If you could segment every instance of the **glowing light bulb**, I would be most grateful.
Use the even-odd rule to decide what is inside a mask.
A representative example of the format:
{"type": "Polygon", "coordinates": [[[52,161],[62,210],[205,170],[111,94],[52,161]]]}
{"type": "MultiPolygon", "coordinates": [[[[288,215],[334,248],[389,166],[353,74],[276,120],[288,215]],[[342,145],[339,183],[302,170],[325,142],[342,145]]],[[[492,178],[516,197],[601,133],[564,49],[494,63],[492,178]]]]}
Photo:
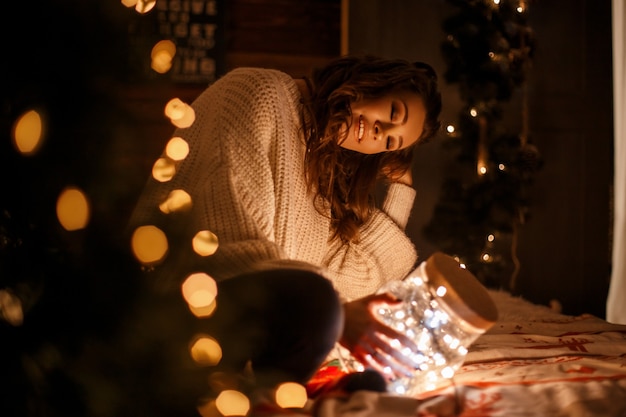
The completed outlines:
{"type": "Polygon", "coordinates": [[[190,353],[193,360],[200,365],[211,366],[217,365],[220,361],[222,357],[222,350],[218,342],[213,338],[206,336],[199,336],[193,343],[190,349],[190,353]]]}
{"type": "Polygon", "coordinates": [[[172,137],[168,142],[165,149],[165,153],[168,157],[174,161],[180,161],[186,158],[189,152],[189,146],[187,142],[183,138],[179,137],[172,137]]]}
{"type": "Polygon", "coordinates": [[[214,301],[208,305],[204,306],[197,307],[193,305],[189,304],[188,303],[188,307],[191,313],[195,316],[199,318],[203,318],[210,317],[214,312],[217,306],[216,300],[212,300],[214,301]]]}
{"type": "Polygon", "coordinates": [[[275,396],[276,403],[283,408],[303,408],[305,405],[308,399],[307,393],[305,387],[300,384],[292,382],[287,382],[282,384],[277,388],[275,396]]]}
{"type": "Polygon", "coordinates": [[[41,117],[38,112],[31,110],[21,115],[16,121],[13,128],[13,144],[20,153],[24,155],[32,155],[40,148],[42,141],[43,124],[41,117]]]}
{"type": "Polygon", "coordinates": [[[478,115],[478,111],[474,108],[470,109],[470,112],[469,112],[472,117],[476,117],[478,115]]]}
{"type": "Polygon", "coordinates": [[[172,179],[176,172],[176,167],[174,161],[168,158],[160,158],[155,161],[152,170],[152,177],[156,180],[160,182],[166,182],[172,179]]]}
{"type": "Polygon", "coordinates": [[[186,278],[181,287],[182,293],[185,300],[188,304],[197,308],[204,307],[211,305],[215,299],[218,293],[217,285],[214,279],[207,274],[198,272],[200,273],[193,273],[186,278]]]}
{"type": "Polygon", "coordinates": [[[147,13],[151,10],[153,9],[156,4],[156,0],[138,0],[135,6],[135,9],[138,13],[143,14],[147,13]]]}
{"type": "Polygon", "coordinates": [[[56,207],[57,217],[62,227],[69,231],[73,231],[83,229],[89,221],[90,217],[90,205],[87,198],[81,190],[75,187],[66,187],[61,193],[58,198],[56,207]]]}
{"type": "Polygon", "coordinates": [[[215,400],[215,404],[219,412],[224,416],[246,416],[250,408],[250,400],[241,392],[234,390],[223,390],[215,400]]]}
{"type": "Polygon", "coordinates": [[[205,230],[197,233],[192,240],[192,244],[194,251],[198,254],[202,256],[209,256],[215,253],[219,245],[218,238],[215,234],[207,230],[205,230]]]}
{"type": "Polygon", "coordinates": [[[18,326],[23,323],[24,315],[22,304],[21,300],[11,292],[5,289],[0,290],[0,318],[2,318],[10,324],[14,326],[18,326]]]}
{"type": "Polygon", "coordinates": [[[172,65],[172,61],[175,55],[176,51],[176,47],[174,43],[170,40],[161,40],[154,45],[151,52],[151,68],[158,73],[165,73],[170,70],[172,65]]]}
{"type": "Polygon", "coordinates": [[[455,131],[455,127],[453,125],[449,125],[446,127],[446,131],[450,134],[454,133],[455,131]]]}
{"type": "Polygon", "coordinates": [[[443,297],[447,292],[447,288],[444,286],[440,286],[436,289],[436,293],[439,297],[443,297]]]}
{"type": "Polygon", "coordinates": [[[454,371],[451,367],[446,367],[442,369],[441,373],[442,377],[448,379],[452,378],[455,372],[454,371]]]}
{"type": "Polygon", "coordinates": [[[166,105],[165,110],[165,115],[170,119],[171,123],[177,127],[181,128],[185,128],[191,126],[195,120],[195,112],[192,107],[188,105],[179,99],[175,98],[169,101],[166,105]]]}
{"type": "Polygon", "coordinates": [[[179,189],[175,189],[170,192],[165,201],[162,202],[159,206],[160,211],[166,214],[177,212],[186,211],[190,209],[192,205],[191,197],[188,193],[183,190],[179,189]]]}
{"type": "Polygon", "coordinates": [[[168,249],[168,242],[164,233],[154,225],[139,226],[134,232],[131,239],[131,248],[136,258],[143,264],[153,264],[161,261],[167,253],[168,249]]]}

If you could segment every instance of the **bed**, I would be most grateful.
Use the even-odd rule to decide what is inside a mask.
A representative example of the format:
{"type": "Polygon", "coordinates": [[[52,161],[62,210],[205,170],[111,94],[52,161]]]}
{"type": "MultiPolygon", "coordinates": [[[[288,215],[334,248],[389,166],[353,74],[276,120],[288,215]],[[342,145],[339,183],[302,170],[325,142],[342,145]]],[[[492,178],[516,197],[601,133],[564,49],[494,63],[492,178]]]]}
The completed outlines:
{"type": "Polygon", "coordinates": [[[254,415],[263,416],[367,417],[434,416],[489,417],[540,416],[577,417],[626,417],[626,325],[614,325],[592,315],[570,316],[561,314],[547,307],[539,306],[505,292],[489,290],[499,312],[499,318],[495,325],[472,345],[464,363],[448,386],[412,398],[368,391],[357,391],[351,394],[335,391],[309,401],[304,409],[296,410],[280,409],[269,407],[257,409],[254,415]]]}

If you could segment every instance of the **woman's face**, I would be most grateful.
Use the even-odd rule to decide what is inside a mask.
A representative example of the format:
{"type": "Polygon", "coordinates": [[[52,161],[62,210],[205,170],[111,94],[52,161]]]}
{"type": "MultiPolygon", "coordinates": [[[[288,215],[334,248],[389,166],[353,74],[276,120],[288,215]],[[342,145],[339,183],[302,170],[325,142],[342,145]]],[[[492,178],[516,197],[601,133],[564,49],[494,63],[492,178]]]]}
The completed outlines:
{"type": "Polygon", "coordinates": [[[346,138],[339,144],[343,148],[366,154],[394,151],[409,147],[417,142],[423,131],[426,114],[426,110],[422,100],[417,94],[406,91],[389,92],[380,98],[359,100],[351,104],[352,121],[350,125],[346,124],[346,138]]]}

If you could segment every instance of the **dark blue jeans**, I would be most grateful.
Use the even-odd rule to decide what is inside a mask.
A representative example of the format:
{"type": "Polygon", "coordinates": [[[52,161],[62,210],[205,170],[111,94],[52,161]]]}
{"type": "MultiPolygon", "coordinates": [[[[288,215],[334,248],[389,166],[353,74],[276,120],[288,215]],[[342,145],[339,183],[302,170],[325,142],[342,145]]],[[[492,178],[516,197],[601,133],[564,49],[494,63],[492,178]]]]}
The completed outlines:
{"type": "Polygon", "coordinates": [[[217,308],[212,316],[199,322],[200,329],[214,337],[220,343],[223,353],[222,360],[216,368],[239,372],[247,361],[251,361],[257,385],[272,387],[281,382],[292,381],[304,384],[311,378],[338,339],[343,328],[343,311],[337,294],[328,280],[312,272],[295,269],[277,269],[244,274],[218,283],[217,308]]]}

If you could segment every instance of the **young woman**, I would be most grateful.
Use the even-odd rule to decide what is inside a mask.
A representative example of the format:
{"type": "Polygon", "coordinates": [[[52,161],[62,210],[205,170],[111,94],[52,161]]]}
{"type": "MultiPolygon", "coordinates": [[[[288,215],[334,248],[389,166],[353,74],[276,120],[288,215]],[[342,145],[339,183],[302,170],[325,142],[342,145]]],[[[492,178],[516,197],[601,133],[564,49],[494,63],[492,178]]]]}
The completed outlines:
{"type": "Polygon", "coordinates": [[[214,336],[222,346],[223,358],[216,368],[237,372],[250,364],[257,384],[270,387],[284,380],[306,383],[338,342],[365,365],[389,366],[384,354],[399,357],[380,334],[411,343],[374,319],[370,309],[378,302],[393,302],[387,295],[375,293],[386,281],[403,279],[415,266],[417,254],[411,241],[404,232],[415,196],[410,174],[413,148],[437,134],[441,104],[435,73],[428,64],[368,57],[343,57],[314,73],[311,78],[295,79],[274,69],[235,68],[210,86],[194,101],[195,123],[174,133],[189,143],[189,155],[176,166],[176,174],[167,183],[150,180],[138,203],[131,224],[135,226],[153,224],[164,230],[170,241],[170,256],[153,272],[177,291],[188,272],[205,271],[218,282],[217,308],[213,317],[197,321],[197,327],[214,336]],[[191,196],[192,208],[186,212],[165,214],[158,207],[174,189],[182,189],[191,196]],[[190,239],[201,230],[209,230],[219,238],[219,249],[209,257],[194,254],[190,239]],[[380,205],[374,199],[376,185],[381,179],[387,183],[386,197],[380,205]]]}

